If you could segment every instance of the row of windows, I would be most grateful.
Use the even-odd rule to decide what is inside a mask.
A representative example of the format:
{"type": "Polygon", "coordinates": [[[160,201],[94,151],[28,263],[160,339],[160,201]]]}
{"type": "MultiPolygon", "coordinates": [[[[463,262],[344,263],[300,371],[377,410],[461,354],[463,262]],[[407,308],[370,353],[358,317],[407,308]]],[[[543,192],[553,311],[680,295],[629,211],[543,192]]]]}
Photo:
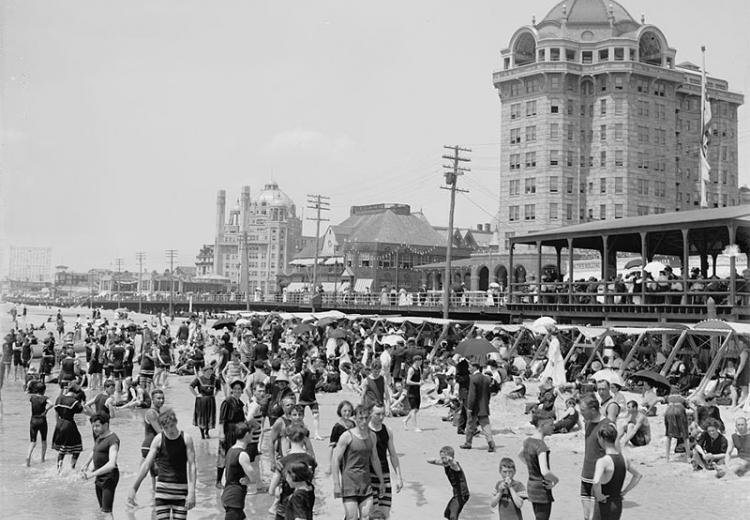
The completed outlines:
{"type": "MultiPolygon", "coordinates": [[[[575,162],[575,151],[567,151],[565,157],[563,157],[561,151],[557,150],[549,150],[549,166],[561,166],[564,160],[564,164],[569,167],[573,167],[575,162]]],[[[534,169],[537,165],[537,152],[526,152],[524,156],[525,159],[524,164],[526,169],[534,169]]],[[[521,170],[521,153],[509,154],[509,170],[521,170]]],[[[593,155],[588,156],[580,155],[579,167],[594,167],[596,163],[593,155]]],[[[614,167],[624,167],[624,150],[616,150],[614,156],[614,167]]],[[[639,152],[638,159],[639,157],[638,167],[648,169],[650,163],[647,155],[639,152]]],[[[599,168],[608,166],[608,158],[607,151],[600,151],[598,164],[599,168]]],[[[656,162],[666,167],[666,159],[660,158],[656,162]]]]}
{"type": "MultiPolygon", "coordinates": [[[[652,81],[644,78],[635,79],[631,85],[627,85],[626,76],[622,74],[614,74],[597,76],[596,82],[589,79],[581,81],[579,77],[569,76],[565,83],[565,88],[568,92],[590,96],[596,93],[615,91],[628,91],[660,97],[670,97],[672,93],[672,88],[662,81],[656,80],[652,81]]],[[[510,96],[518,96],[542,91],[545,87],[549,90],[560,91],[563,87],[562,74],[548,74],[548,84],[545,86],[541,78],[537,76],[510,83],[510,96]]]]}
{"type": "MultiPolygon", "coordinates": [[[[569,221],[573,220],[575,212],[575,204],[570,203],[562,204],[551,202],[548,207],[548,216],[549,220],[554,221],[562,219],[569,221]]],[[[508,215],[509,221],[513,222],[522,220],[527,221],[535,221],[537,214],[536,204],[527,204],[522,206],[508,206],[509,211],[508,215]]],[[[581,220],[585,219],[587,213],[590,220],[596,218],[594,208],[580,208],[579,213],[579,217],[581,220]]],[[[624,204],[613,204],[613,216],[617,219],[624,217],[624,204]]],[[[607,204],[600,204],[598,210],[598,218],[603,220],[608,218],[607,204]]],[[[654,213],[664,213],[666,208],[654,208],[654,213]]],[[[648,214],[648,206],[638,206],[638,208],[645,208],[646,214],[648,214]]]]}
{"type": "MultiPolygon", "coordinates": [[[[623,177],[615,177],[614,180],[601,177],[598,184],[599,193],[606,194],[609,189],[614,189],[614,194],[622,194],[624,183],[623,177]]],[[[537,177],[528,177],[523,180],[524,194],[533,194],[537,193],[537,177]]],[[[560,189],[560,177],[556,176],[549,176],[547,179],[547,187],[550,193],[559,193],[560,189]]],[[[509,181],[509,196],[519,196],[521,193],[521,179],[513,179],[509,181]]],[[[563,177],[565,193],[572,194],[574,190],[574,177],[563,177]]],[[[661,184],[658,192],[666,194],[665,182],[656,181],[661,184]]],[[[592,180],[588,184],[588,193],[593,193],[595,184],[592,180]]],[[[585,183],[581,183],[579,188],[581,193],[585,193],[586,186],[585,183]]],[[[646,185],[646,194],[648,194],[648,185],[646,185]]]]}

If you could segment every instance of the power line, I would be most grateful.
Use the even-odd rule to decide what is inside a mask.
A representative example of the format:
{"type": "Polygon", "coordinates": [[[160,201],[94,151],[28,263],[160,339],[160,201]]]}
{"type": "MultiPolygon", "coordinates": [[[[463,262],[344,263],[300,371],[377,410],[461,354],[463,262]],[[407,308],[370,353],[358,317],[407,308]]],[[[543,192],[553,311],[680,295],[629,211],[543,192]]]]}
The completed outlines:
{"type": "MultiPolygon", "coordinates": [[[[457,190],[465,194],[466,190],[461,190],[457,188],[458,177],[469,171],[471,169],[458,166],[463,162],[470,162],[470,159],[460,156],[459,153],[464,152],[470,153],[471,149],[463,148],[457,145],[453,146],[444,146],[442,148],[453,151],[453,155],[443,155],[442,158],[453,162],[449,165],[444,165],[444,174],[446,183],[448,187],[441,186],[441,189],[451,190],[450,200],[449,219],[446,254],[446,262],[443,283],[443,318],[448,320],[450,295],[451,275],[452,245],[454,221],[455,199],[457,190]]],[[[447,324],[443,332],[447,333],[447,324]]]]}
{"type": "Polygon", "coordinates": [[[170,263],[170,295],[169,310],[170,318],[174,317],[173,316],[174,308],[174,261],[178,254],[178,250],[174,249],[167,249],[165,252],[166,256],[170,263]]]}
{"type": "Polygon", "coordinates": [[[142,311],[142,295],[143,291],[142,284],[143,266],[143,262],[146,256],[145,252],[140,251],[136,253],[136,260],[138,261],[139,265],[138,293],[139,298],[138,305],[138,312],[141,313],[142,311]]]}
{"type": "Polygon", "coordinates": [[[307,197],[308,208],[316,211],[316,217],[308,217],[307,220],[314,220],[316,223],[316,231],[315,248],[313,270],[313,291],[317,290],[317,274],[319,247],[320,221],[328,221],[331,219],[321,218],[321,211],[330,211],[330,197],[318,194],[314,195],[308,194],[307,197]]]}

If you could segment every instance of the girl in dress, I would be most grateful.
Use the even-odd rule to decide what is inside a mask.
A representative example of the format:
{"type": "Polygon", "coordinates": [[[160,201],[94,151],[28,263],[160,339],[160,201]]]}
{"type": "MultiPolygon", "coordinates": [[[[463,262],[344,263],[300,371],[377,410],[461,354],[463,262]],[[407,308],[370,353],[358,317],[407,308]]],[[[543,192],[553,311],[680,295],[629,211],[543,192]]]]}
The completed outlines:
{"type": "Polygon", "coordinates": [[[85,398],[76,382],[69,384],[66,390],[56,400],[54,407],[57,414],[57,421],[52,441],[52,449],[58,451],[57,464],[58,472],[62,467],[65,455],[71,454],[71,468],[74,469],[82,449],[82,441],[80,433],[75,422],[75,414],[82,413],[85,398]]]}
{"type": "Polygon", "coordinates": [[[219,383],[214,373],[212,366],[207,366],[203,368],[202,374],[195,378],[191,383],[189,388],[195,397],[193,424],[200,429],[202,439],[210,438],[209,434],[209,430],[215,428],[216,420],[216,408],[215,393],[220,387],[219,383]]]}
{"type": "Polygon", "coordinates": [[[542,420],[536,424],[536,431],[532,436],[524,440],[522,450],[519,455],[524,461],[528,468],[528,479],[527,488],[528,498],[532,505],[536,520],[549,520],[553,499],[551,489],[560,480],[550,471],[549,460],[550,451],[545,442],[545,438],[553,432],[553,422],[549,420],[542,420]]]}
{"type": "Polygon", "coordinates": [[[664,415],[664,419],[667,439],[666,446],[666,459],[669,463],[672,439],[676,439],[676,442],[682,441],[686,454],[686,459],[689,464],[692,458],[689,441],[689,424],[686,410],[689,408],[693,409],[693,404],[681,396],[678,388],[673,386],[670,395],[666,397],[667,408],[664,415]]]}
{"type": "Polygon", "coordinates": [[[339,404],[337,408],[338,421],[333,426],[330,436],[330,458],[331,464],[328,471],[330,474],[333,463],[333,457],[334,451],[339,439],[344,432],[354,427],[356,423],[351,419],[354,408],[351,402],[347,400],[343,400],[339,404]]]}

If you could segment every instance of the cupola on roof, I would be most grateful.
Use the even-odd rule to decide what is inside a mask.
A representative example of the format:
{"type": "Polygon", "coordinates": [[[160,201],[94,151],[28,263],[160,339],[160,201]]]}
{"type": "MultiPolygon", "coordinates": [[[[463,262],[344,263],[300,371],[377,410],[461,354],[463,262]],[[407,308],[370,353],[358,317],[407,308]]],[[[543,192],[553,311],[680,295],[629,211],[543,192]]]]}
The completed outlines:
{"type": "Polygon", "coordinates": [[[290,197],[281,190],[276,182],[271,182],[266,184],[255,200],[256,204],[263,205],[281,207],[292,207],[294,204],[290,197]]]}
{"type": "Polygon", "coordinates": [[[637,25],[637,23],[622,5],[613,0],[564,0],[556,5],[543,19],[542,24],[546,22],[556,22],[561,23],[565,20],[567,24],[582,25],[587,25],[610,24],[610,9],[614,18],[614,23],[617,24],[621,22],[630,22],[637,25]]]}

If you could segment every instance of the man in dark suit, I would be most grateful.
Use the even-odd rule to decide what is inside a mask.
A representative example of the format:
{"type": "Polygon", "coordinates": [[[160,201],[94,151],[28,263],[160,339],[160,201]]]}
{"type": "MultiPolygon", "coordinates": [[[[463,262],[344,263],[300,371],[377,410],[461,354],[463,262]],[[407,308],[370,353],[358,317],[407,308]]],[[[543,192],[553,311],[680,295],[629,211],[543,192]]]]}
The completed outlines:
{"type": "Polygon", "coordinates": [[[489,420],[490,411],[489,407],[491,392],[490,393],[491,379],[480,372],[480,365],[476,360],[471,363],[472,373],[469,380],[469,389],[466,403],[467,415],[466,440],[464,445],[459,446],[463,449],[471,449],[473,436],[477,433],[477,425],[479,425],[488,443],[488,452],[495,452],[495,445],[489,420]]]}

